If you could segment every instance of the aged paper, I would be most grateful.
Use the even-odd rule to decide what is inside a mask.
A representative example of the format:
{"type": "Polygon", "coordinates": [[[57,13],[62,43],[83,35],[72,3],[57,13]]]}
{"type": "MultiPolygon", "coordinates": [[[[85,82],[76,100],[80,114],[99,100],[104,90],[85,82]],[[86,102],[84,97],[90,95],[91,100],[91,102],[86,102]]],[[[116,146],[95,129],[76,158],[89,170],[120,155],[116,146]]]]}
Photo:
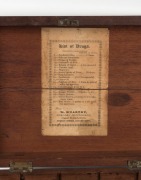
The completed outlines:
{"type": "Polygon", "coordinates": [[[107,105],[108,71],[109,49],[109,31],[105,28],[42,28],[42,108],[42,135],[53,135],[57,136],[61,135],[68,136],[73,136],[77,135],[82,136],[86,135],[99,136],[107,136],[107,105]]]}

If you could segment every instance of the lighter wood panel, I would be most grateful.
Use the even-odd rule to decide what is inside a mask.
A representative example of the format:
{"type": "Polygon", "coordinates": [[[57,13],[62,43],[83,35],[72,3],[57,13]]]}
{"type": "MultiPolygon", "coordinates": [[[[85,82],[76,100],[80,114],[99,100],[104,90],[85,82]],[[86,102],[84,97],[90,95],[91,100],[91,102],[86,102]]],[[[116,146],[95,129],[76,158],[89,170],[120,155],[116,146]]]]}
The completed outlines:
{"type": "Polygon", "coordinates": [[[110,173],[112,174],[101,174],[100,180],[136,180],[136,174],[130,174],[132,173],[128,174],[120,174],[116,173],[114,174],[110,173]]]}

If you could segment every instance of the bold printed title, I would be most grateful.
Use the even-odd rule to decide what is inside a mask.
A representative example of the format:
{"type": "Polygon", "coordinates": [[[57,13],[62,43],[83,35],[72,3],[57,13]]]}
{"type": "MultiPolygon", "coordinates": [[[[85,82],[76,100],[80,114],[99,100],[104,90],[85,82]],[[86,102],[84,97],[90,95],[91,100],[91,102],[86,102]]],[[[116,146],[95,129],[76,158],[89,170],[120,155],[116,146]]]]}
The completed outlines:
{"type": "Polygon", "coordinates": [[[74,44],[69,45],[67,44],[59,44],[59,48],[83,48],[86,49],[91,47],[88,45],[74,44]]]}

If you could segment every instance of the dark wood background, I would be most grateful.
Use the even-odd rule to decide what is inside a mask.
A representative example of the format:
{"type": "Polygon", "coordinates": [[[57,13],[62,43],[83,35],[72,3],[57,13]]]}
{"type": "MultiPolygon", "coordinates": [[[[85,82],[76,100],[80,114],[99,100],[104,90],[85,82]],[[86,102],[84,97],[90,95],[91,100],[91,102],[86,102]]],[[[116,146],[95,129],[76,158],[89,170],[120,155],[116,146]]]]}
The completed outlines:
{"type": "MultiPolygon", "coordinates": [[[[34,165],[45,166],[43,165],[54,166],[70,166],[81,165],[85,166],[96,165],[126,165],[127,160],[132,160],[134,159],[141,160],[141,25],[141,17],[106,17],[88,17],[69,17],[72,19],[79,19],[81,23],[79,27],[108,27],[110,31],[110,36],[109,77],[108,118],[108,137],[95,137],[91,136],[77,137],[45,137],[41,135],[41,26],[57,26],[58,17],[45,18],[41,17],[29,18],[30,17],[12,18],[4,17],[0,19],[0,110],[0,166],[7,166],[10,160],[32,161],[34,165]]],[[[91,170],[57,171],[40,172],[27,176],[26,179],[54,180],[58,179],[67,180],[104,180],[121,179],[134,180],[141,179],[140,174],[123,169],[107,170],[91,170]]],[[[19,175],[15,175],[11,176],[6,173],[2,173],[0,179],[19,179],[19,175]]]]}

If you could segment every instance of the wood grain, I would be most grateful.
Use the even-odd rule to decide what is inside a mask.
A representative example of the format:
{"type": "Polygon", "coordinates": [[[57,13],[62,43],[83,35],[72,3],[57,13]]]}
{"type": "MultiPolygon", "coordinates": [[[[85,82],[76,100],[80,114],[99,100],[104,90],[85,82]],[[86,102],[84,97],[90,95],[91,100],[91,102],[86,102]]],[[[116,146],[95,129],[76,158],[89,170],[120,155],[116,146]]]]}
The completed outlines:
{"type": "MultiPolygon", "coordinates": [[[[41,29],[37,27],[36,28],[30,27],[23,27],[25,28],[19,27],[1,27],[0,30],[0,88],[20,88],[20,89],[24,88],[28,89],[33,88],[41,88],[41,29]]],[[[110,33],[110,43],[109,76],[109,89],[141,89],[140,79],[141,77],[140,68],[141,70],[141,50],[140,52],[141,46],[141,27],[109,27],[110,33]]]]}
{"type": "Polygon", "coordinates": [[[106,174],[101,174],[100,180],[136,180],[136,174],[129,173],[127,174],[117,174],[119,173],[111,174],[113,173],[109,174],[108,173],[106,174]]]}
{"type": "Polygon", "coordinates": [[[34,88],[39,88],[41,87],[40,83],[41,69],[41,47],[40,28],[17,28],[11,28],[7,27],[9,28],[0,28],[0,88],[27,88],[25,89],[34,88]]]}
{"type": "MultiPolygon", "coordinates": [[[[141,77],[141,26],[108,26],[108,23],[118,25],[123,23],[125,25],[126,18],[122,21],[117,19],[117,23],[114,19],[104,20],[103,25],[107,24],[110,31],[110,51],[109,74],[108,123],[108,137],[102,137],[43,137],[41,134],[41,41],[41,27],[1,27],[0,30],[0,165],[3,166],[3,165],[7,166],[10,160],[31,160],[37,165],[50,165],[54,166],[67,165],[82,165],[126,165],[127,160],[141,159],[141,119],[141,109],[140,105],[141,99],[141,85],[140,81],[141,77]]],[[[4,19],[6,20],[0,18],[0,25],[17,25],[17,23],[24,26],[29,25],[40,26],[39,20],[24,19],[4,19]]],[[[41,22],[45,25],[55,25],[57,18],[52,21],[49,19],[45,22],[46,18],[41,22]]],[[[132,25],[139,25],[141,21],[137,18],[126,23],[132,25]]],[[[84,25],[91,25],[88,23],[92,23],[92,18],[87,24],[85,17],[84,25]]],[[[100,24],[97,19],[92,26],[100,24]]],[[[119,169],[115,169],[114,172],[120,171],[119,169]]],[[[126,174],[124,177],[131,177],[126,174]]],[[[124,172],[129,170],[122,169],[124,172]]],[[[94,170],[90,170],[90,172],[95,172],[94,170]]],[[[5,178],[9,178],[9,176],[4,176],[5,178]]],[[[112,176],[120,177],[115,175],[112,176]]]]}
{"type": "Polygon", "coordinates": [[[109,102],[108,133],[108,137],[91,137],[93,136],[85,137],[58,137],[45,137],[41,135],[41,109],[40,105],[41,97],[40,98],[41,93],[40,90],[28,91],[30,90],[23,90],[19,91],[15,90],[0,90],[0,112],[1,116],[0,127],[1,148],[0,152],[44,152],[67,151],[116,151],[114,152],[123,151],[137,151],[141,150],[141,130],[140,132],[141,124],[140,118],[141,116],[140,106],[141,98],[141,92],[136,90],[109,90],[109,102]],[[130,98],[125,97],[129,96],[130,98]]]}
{"type": "Polygon", "coordinates": [[[136,27],[123,27],[113,28],[114,27],[110,28],[110,45],[109,50],[110,48],[109,65],[109,88],[112,89],[140,89],[141,87],[139,81],[140,83],[141,70],[140,72],[141,63],[140,58],[141,60],[141,54],[140,50],[141,46],[141,29],[136,27]]]}

